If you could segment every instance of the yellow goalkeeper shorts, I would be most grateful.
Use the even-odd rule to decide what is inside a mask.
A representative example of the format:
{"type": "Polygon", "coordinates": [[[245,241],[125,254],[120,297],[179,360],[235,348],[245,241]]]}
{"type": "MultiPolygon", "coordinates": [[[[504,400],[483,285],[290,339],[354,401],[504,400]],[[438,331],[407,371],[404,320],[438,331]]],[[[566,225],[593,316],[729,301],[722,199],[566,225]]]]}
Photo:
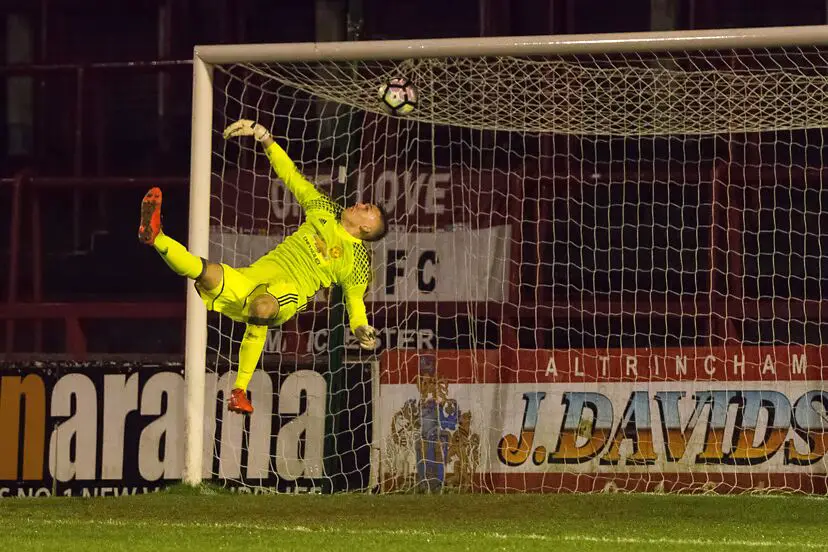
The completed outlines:
{"type": "Polygon", "coordinates": [[[222,314],[235,321],[244,323],[248,323],[250,303],[256,297],[262,294],[267,293],[273,296],[279,304],[279,311],[276,317],[270,321],[269,326],[274,327],[280,326],[293,317],[297,312],[305,310],[308,301],[298,291],[296,284],[286,275],[278,275],[274,280],[267,283],[259,283],[245,276],[242,269],[238,270],[222,263],[223,276],[221,285],[212,290],[205,290],[197,284],[195,286],[207,309],[222,314]]]}

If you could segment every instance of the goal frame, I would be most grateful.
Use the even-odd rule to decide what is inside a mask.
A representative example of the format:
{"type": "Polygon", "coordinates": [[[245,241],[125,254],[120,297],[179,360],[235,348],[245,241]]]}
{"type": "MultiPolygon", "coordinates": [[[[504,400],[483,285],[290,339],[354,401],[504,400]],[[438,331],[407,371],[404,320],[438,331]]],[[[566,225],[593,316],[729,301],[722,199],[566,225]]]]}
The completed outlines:
{"type": "MultiPolygon", "coordinates": [[[[574,35],[513,36],[505,37],[312,43],[212,45],[199,45],[194,48],[193,66],[192,119],[188,247],[193,254],[206,258],[208,256],[213,132],[213,66],[237,63],[393,60],[424,58],[505,56],[572,55],[775,47],[787,47],[828,45],[828,25],[807,26],[574,35]]],[[[186,406],[185,413],[185,443],[183,481],[197,486],[202,480],[207,329],[207,313],[193,286],[188,286],[186,302],[185,363],[186,406]]]]}

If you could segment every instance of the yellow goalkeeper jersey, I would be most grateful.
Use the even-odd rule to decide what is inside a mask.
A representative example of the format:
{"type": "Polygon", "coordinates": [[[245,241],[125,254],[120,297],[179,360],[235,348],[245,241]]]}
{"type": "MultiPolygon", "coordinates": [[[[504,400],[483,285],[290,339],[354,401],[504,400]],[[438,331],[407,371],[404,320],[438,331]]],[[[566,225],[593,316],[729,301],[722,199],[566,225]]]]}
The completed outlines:
{"type": "Polygon", "coordinates": [[[363,298],[370,280],[370,257],[367,249],[361,240],[350,235],[341,225],[340,218],[342,207],[317,190],[313,184],[303,177],[285,151],[275,142],[266,149],[266,154],[275,172],[294,195],[305,212],[305,220],[295,232],[284,239],[278,246],[243,270],[245,276],[259,283],[271,283],[287,276],[293,280],[301,294],[309,301],[320,288],[336,284],[342,287],[352,330],[368,323],[363,298]]]}

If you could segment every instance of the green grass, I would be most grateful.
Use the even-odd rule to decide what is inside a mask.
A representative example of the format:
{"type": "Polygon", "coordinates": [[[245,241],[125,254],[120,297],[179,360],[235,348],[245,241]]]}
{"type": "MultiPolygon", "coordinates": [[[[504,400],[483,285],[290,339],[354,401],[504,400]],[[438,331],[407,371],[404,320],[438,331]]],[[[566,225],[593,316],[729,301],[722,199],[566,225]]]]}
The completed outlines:
{"type": "Polygon", "coordinates": [[[358,494],[329,496],[241,495],[213,491],[199,492],[177,488],[169,492],[129,497],[3,499],[0,503],[0,533],[8,550],[122,550],[141,551],[178,550],[241,550],[353,551],[426,550],[605,550],[665,551],[679,550],[828,550],[828,500],[804,497],[632,495],[400,495],[374,496],[358,494]]]}

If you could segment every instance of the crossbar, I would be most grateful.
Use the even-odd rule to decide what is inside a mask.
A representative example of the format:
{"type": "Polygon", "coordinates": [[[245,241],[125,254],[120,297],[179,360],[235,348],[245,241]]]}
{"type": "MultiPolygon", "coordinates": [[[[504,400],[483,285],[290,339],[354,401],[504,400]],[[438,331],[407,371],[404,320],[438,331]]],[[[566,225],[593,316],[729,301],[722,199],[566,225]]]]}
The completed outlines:
{"type": "Polygon", "coordinates": [[[667,51],[784,46],[796,47],[828,44],[828,25],[676,31],[601,34],[450,38],[446,39],[305,43],[281,44],[197,45],[194,50],[194,56],[209,64],[219,65],[236,63],[389,60],[462,56],[468,57],[489,56],[526,56],[556,54],[565,55],[617,53],[640,51],[667,51]]]}

